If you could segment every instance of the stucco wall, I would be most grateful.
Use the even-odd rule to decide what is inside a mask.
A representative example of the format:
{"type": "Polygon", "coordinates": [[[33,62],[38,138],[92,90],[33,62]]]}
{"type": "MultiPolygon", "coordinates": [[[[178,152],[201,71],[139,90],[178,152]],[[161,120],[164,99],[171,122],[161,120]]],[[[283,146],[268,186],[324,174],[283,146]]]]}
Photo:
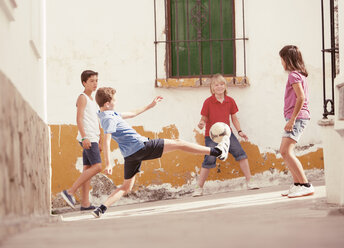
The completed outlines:
{"type": "MultiPolygon", "coordinates": [[[[173,126],[173,131],[163,136],[170,138],[178,137],[187,141],[203,143],[203,131],[197,129],[202,103],[209,95],[208,87],[184,88],[155,88],[154,42],[154,13],[153,2],[148,0],[124,1],[118,2],[105,0],[98,2],[81,0],[69,1],[47,1],[47,61],[49,122],[53,133],[52,142],[56,144],[56,139],[65,139],[65,143],[74,152],[72,158],[69,153],[53,148],[52,153],[53,175],[53,194],[72,182],[77,174],[77,157],[81,156],[80,148],[75,143],[76,130],[75,123],[76,109],[75,104],[77,96],[83,89],[80,80],[80,73],[86,69],[92,69],[99,72],[99,87],[110,86],[116,88],[116,108],[119,112],[133,109],[149,103],[157,95],[162,95],[165,99],[153,109],[128,122],[139,129],[141,133],[157,137],[173,126]],[[70,162],[71,177],[57,178],[60,168],[70,162]],[[60,130],[59,136],[53,134],[60,130]]],[[[299,144],[304,148],[303,155],[313,157],[306,163],[305,168],[323,168],[322,143],[317,122],[322,117],[321,48],[321,26],[320,5],[319,1],[301,0],[265,0],[261,1],[245,0],[246,35],[249,39],[246,44],[247,75],[250,83],[249,87],[231,87],[228,94],[235,99],[239,108],[238,116],[242,127],[251,141],[242,143],[250,158],[251,169],[253,173],[268,169],[273,164],[281,163],[280,157],[276,152],[279,148],[284,123],[283,114],[283,104],[284,88],[287,76],[281,65],[278,52],[284,45],[294,44],[300,47],[310,75],[308,78],[310,90],[310,108],[312,119],[299,144]],[[271,154],[263,167],[259,165],[265,154],[271,154]],[[317,155],[312,155],[315,150],[317,155]]],[[[192,156],[181,153],[173,153],[167,157],[153,162],[151,173],[147,171],[142,175],[141,184],[167,182],[177,185],[184,183],[202,162],[202,156],[192,156]],[[164,170],[152,172],[161,166],[164,170]]],[[[236,1],[236,35],[241,36],[241,1],[236,1]]],[[[241,45],[237,44],[237,76],[243,76],[241,45]]],[[[219,175],[214,171],[209,179],[227,179],[232,177],[232,167],[219,175]]],[[[164,21],[158,16],[157,29],[159,38],[164,39],[164,21]]],[[[114,146],[113,156],[115,161],[124,161],[118,150],[114,146]]],[[[159,59],[159,77],[164,74],[164,59],[159,59]]],[[[122,166],[115,170],[116,184],[122,176],[122,166]]],[[[163,5],[159,2],[158,7],[161,14],[163,5]]],[[[235,166],[233,171],[239,170],[235,166]]]]}
{"type": "Polygon", "coordinates": [[[0,137],[1,141],[0,166],[0,242],[11,234],[50,220],[50,143],[49,128],[47,124],[46,103],[46,90],[44,78],[44,46],[43,41],[44,34],[43,30],[44,10],[44,0],[24,1],[1,0],[0,5],[0,110],[0,137]]]}
{"type": "MultiPolygon", "coordinates": [[[[82,160],[80,157],[83,151],[75,138],[77,134],[77,127],[74,125],[51,125],[52,151],[52,193],[54,197],[65,188],[71,186],[80,174],[80,170],[82,167],[82,160]]],[[[160,159],[145,161],[142,163],[141,174],[138,175],[136,184],[146,186],[153,184],[158,184],[169,183],[173,187],[177,187],[186,184],[192,180],[200,169],[203,159],[203,155],[191,155],[187,153],[177,151],[163,155],[160,159]]],[[[288,171],[281,157],[272,152],[261,154],[257,145],[247,142],[242,142],[242,145],[248,156],[252,174],[260,173],[270,170],[275,170],[283,172],[288,171]]],[[[238,164],[231,155],[226,161],[218,161],[218,168],[210,171],[209,180],[223,180],[235,178],[244,176],[243,175],[238,164]]],[[[323,150],[318,148],[298,156],[305,169],[323,169],[323,150]]],[[[123,170],[124,161],[119,153],[117,144],[112,140],[111,148],[115,165],[113,173],[110,177],[116,186],[122,184],[124,175],[123,170]]],[[[175,126],[171,126],[165,127],[158,133],[146,130],[141,126],[133,126],[140,134],[150,138],[179,138],[179,133],[175,126]]],[[[199,143],[204,145],[204,136],[198,132],[194,132],[195,138],[199,143]]]]}
{"type": "Polygon", "coordinates": [[[12,1],[4,0],[0,7],[0,69],[12,82],[23,97],[43,121],[47,122],[46,95],[46,88],[44,80],[44,41],[43,37],[44,31],[43,26],[44,6],[42,0],[28,1],[15,1],[17,6],[13,8],[10,6],[12,1]],[[5,13],[9,11],[13,14],[13,19],[9,18],[5,13]]]}
{"type": "Polygon", "coordinates": [[[0,161],[0,241],[10,233],[15,232],[28,226],[31,226],[43,219],[48,220],[50,213],[50,193],[49,128],[29,105],[7,77],[0,70],[0,82],[1,86],[0,97],[0,109],[1,113],[0,118],[0,138],[2,141],[0,145],[1,150],[0,161]]]}

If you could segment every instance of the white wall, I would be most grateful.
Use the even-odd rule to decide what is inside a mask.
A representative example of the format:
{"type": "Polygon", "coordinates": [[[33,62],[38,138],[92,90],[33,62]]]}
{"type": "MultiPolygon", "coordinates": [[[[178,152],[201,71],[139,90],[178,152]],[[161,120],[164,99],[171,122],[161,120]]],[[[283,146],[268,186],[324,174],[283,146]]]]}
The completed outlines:
{"type": "MultiPolygon", "coordinates": [[[[205,98],[209,96],[209,88],[188,88],[162,89],[154,87],[155,74],[154,59],[154,30],[153,1],[147,0],[118,1],[106,0],[99,1],[81,0],[47,1],[47,55],[49,124],[75,124],[75,102],[78,95],[83,89],[80,80],[80,73],[86,69],[92,69],[99,72],[99,86],[111,86],[117,88],[117,110],[122,111],[133,109],[151,101],[155,95],[162,94],[165,100],[154,109],[131,121],[132,125],[143,125],[147,130],[158,131],[165,126],[175,123],[180,133],[180,138],[192,141],[194,136],[193,130],[199,121],[202,104],[205,98]]],[[[245,0],[245,6],[247,47],[247,73],[251,86],[246,88],[230,88],[229,95],[235,99],[239,107],[239,116],[243,130],[248,134],[252,143],[259,145],[260,149],[278,149],[284,124],[283,113],[284,88],[287,77],[281,66],[278,52],[284,45],[294,44],[300,47],[310,75],[308,79],[310,88],[312,120],[299,145],[320,144],[322,139],[316,134],[320,128],[316,123],[322,116],[321,45],[321,25],[320,2],[311,0],[245,0]]],[[[237,16],[237,33],[241,34],[240,26],[241,21],[241,0],[236,0],[237,16]]],[[[161,31],[165,23],[158,21],[158,38],[162,36],[161,31]]]]}
{"type": "Polygon", "coordinates": [[[323,120],[322,125],[322,135],[324,142],[325,177],[327,197],[327,201],[330,203],[334,203],[339,205],[344,206],[344,155],[343,151],[344,145],[344,120],[340,120],[338,117],[339,109],[344,107],[339,105],[340,100],[338,99],[341,97],[343,102],[344,96],[339,94],[338,88],[336,86],[344,84],[344,34],[343,30],[344,24],[344,14],[343,16],[344,5],[344,1],[338,1],[338,11],[339,33],[339,58],[340,72],[336,77],[335,82],[335,116],[330,116],[328,120],[323,120]]]}
{"type": "Polygon", "coordinates": [[[28,1],[20,0],[12,1],[17,4],[17,7],[13,7],[10,0],[0,0],[0,69],[15,86],[24,98],[44,121],[47,122],[46,111],[45,90],[44,75],[43,50],[44,46],[43,39],[43,0],[32,0],[28,1]],[[37,47],[38,54],[34,51],[37,47]]]}

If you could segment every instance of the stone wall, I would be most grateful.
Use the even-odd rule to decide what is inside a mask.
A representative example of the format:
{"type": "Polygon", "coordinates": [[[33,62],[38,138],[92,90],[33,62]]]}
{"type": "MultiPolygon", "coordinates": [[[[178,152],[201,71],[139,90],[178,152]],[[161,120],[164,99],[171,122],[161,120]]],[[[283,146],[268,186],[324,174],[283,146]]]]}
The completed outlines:
{"type": "Polygon", "coordinates": [[[8,78],[0,71],[0,109],[1,113],[0,118],[0,186],[0,241],[9,234],[17,231],[31,225],[44,219],[49,219],[50,213],[50,167],[49,128],[23,98],[8,78]]]}

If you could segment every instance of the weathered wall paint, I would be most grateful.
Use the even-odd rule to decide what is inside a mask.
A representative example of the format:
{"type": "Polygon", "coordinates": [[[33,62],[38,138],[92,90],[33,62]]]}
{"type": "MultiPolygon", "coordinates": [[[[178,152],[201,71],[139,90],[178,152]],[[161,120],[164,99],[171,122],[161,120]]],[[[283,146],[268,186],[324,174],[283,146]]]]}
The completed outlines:
{"type": "Polygon", "coordinates": [[[50,219],[50,159],[49,128],[47,124],[47,117],[46,86],[44,78],[44,46],[43,41],[44,35],[43,24],[44,20],[43,13],[45,0],[25,1],[0,0],[0,7],[0,132],[1,148],[0,161],[0,243],[10,235],[36,226],[50,219]]]}
{"type": "Polygon", "coordinates": [[[23,97],[9,79],[0,71],[0,83],[1,87],[0,94],[0,136],[1,142],[0,147],[1,151],[0,158],[0,242],[9,235],[35,225],[41,220],[48,220],[50,216],[50,204],[51,200],[50,185],[50,166],[49,135],[49,127],[23,97]]]}
{"type": "MultiPolygon", "coordinates": [[[[81,149],[75,139],[77,131],[75,126],[71,126],[69,132],[70,138],[66,138],[65,129],[69,124],[75,125],[76,108],[75,101],[83,88],[80,82],[80,73],[86,69],[91,69],[99,72],[99,87],[108,86],[116,88],[116,111],[121,112],[128,111],[147,105],[155,96],[160,95],[165,98],[156,107],[133,119],[128,120],[129,124],[136,127],[141,134],[153,137],[179,138],[191,142],[203,143],[203,132],[196,128],[200,118],[200,113],[204,100],[210,96],[209,87],[198,87],[197,79],[176,79],[166,78],[165,43],[158,47],[157,82],[155,81],[154,6],[142,0],[122,1],[119,8],[118,2],[107,0],[102,4],[89,0],[59,1],[47,1],[47,68],[49,123],[56,133],[56,126],[61,125],[60,150],[65,144],[72,155],[63,152],[57,157],[57,151],[53,152],[53,170],[57,167],[66,170],[61,176],[53,175],[53,195],[73,182],[79,174],[75,167],[80,165],[81,149]],[[74,11],[82,6],[90,11],[74,11]],[[120,22],[126,25],[113,25],[120,22]],[[94,18],[89,18],[91,11],[94,18]],[[74,174],[68,178],[67,173],[74,174]],[[60,12],[65,13],[62,19],[60,12]]],[[[249,157],[252,173],[257,173],[275,168],[283,172],[286,168],[279,155],[273,152],[278,150],[285,121],[283,117],[283,97],[287,75],[283,70],[278,53],[284,45],[294,44],[300,47],[309,73],[310,109],[312,118],[298,145],[305,148],[300,158],[306,169],[323,167],[320,130],[316,123],[322,115],[322,74],[321,51],[321,29],[313,23],[321,23],[320,6],[319,2],[293,0],[287,1],[263,0],[261,1],[245,1],[246,55],[246,75],[243,66],[243,46],[241,41],[236,41],[236,83],[229,88],[229,96],[234,98],[239,108],[237,115],[240,120],[241,128],[248,136],[250,142],[241,142],[249,157]],[[312,149],[305,149],[313,144],[312,149]],[[320,147],[316,152],[313,147],[320,147]],[[305,16],[304,9],[309,10],[305,16]]],[[[182,185],[194,177],[202,162],[203,156],[190,155],[180,152],[174,152],[156,160],[143,162],[143,173],[138,176],[138,184],[147,185],[167,182],[174,186],[182,185]]],[[[217,169],[211,171],[209,180],[223,180],[242,175],[238,164],[231,157],[225,162],[219,162],[221,172],[217,173],[217,169]]],[[[164,7],[164,1],[157,1],[157,40],[166,39],[164,7]]],[[[115,167],[112,179],[115,184],[121,184],[123,175],[123,160],[117,148],[112,155],[119,166],[115,167]]],[[[236,16],[236,37],[242,37],[242,21],[241,0],[235,0],[236,16]]],[[[53,146],[57,143],[52,137],[53,146]]]]}
{"type": "MultiPolygon", "coordinates": [[[[208,87],[197,87],[197,79],[183,79],[184,81],[166,78],[165,65],[165,44],[159,47],[158,72],[159,87],[155,87],[154,6],[142,0],[122,1],[119,8],[117,2],[107,0],[102,4],[89,0],[59,1],[47,1],[47,67],[49,124],[75,124],[76,109],[75,104],[78,94],[84,90],[79,79],[81,72],[86,69],[92,69],[99,72],[99,87],[108,86],[116,88],[116,110],[120,112],[135,109],[149,103],[156,95],[161,95],[165,98],[157,107],[128,122],[132,125],[141,126],[154,132],[161,132],[161,127],[168,126],[172,123],[178,128],[180,138],[192,142],[194,138],[192,131],[200,119],[200,110],[205,99],[210,96],[208,87]],[[88,11],[74,11],[81,6],[91,11],[94,18],[90,19],[88,11]],[[125,23],[125,25],[114,25],[114,23],[125,23]],[[64,12],[64,19],[59,15],[64,12]],[[126,14],[128,9],[132,15],[126,14]]],[[[238,116],[243,130],[249,137],[251,142],[259,147],[260,151],[267,149],[278,150],[285,121],[283,117],[283,105],[284,87],[288,76],[283,70],[278,53],[285,44],[294,44],[300,47],[309,72],[310,108],[312,118],[299,143],[303,147],[310,144],[321,145],[321,136],[313,134],[320,131],[316,123],[322,115],[322,75],[321,52],[321,29],[313,23],[321,23],[320,6],[319,2],[293,0],[287,1],[263,0],[261,1],[245,1],[246,52],[246,75],[249,82],[247,87],[236,86],[229,89],[229,95],[235,99],[239,109],[238,116]],[[304,9],[308,9],[307,16],[304,15],[304,9]],[[304,30],[310,30],[305,35],[304,30]]],[[[157,34],[159,40],[165,40],[164,1],[158,1],[157,34]]],[[[237,41],[236,47],[237,70],[236,74],[238,81],[244,76],[243,67],[242,41],[237,41]]],[[[236,12],[236,35],[241,38],[242,26],[241,5],[243,1],[235,0],[236,12]]]]}
{"type": "MultiPolygon", "coordinates": [[[[153,184],[159,185],[164,183],[168,183],[175,187],[181,186],[188,183],[200,169],[203,159],[203,155],[195,155],[180,151],[177,151],[165,154],[159,159],[144,161],[141,168],[141,173],[137,175],[136,188],[140,185],[147,186],[153,184]]],[[[77,159],[82,156],[82,149],[75,138],[77,135],[77,126],[73,125],[51,125],[52,161],[52,194],[55,198],[57,193],[71,186],[80,174],[76,167],[77,159]]],[[[242,145],[248,156],[252,174],[261,173],[265,171],[275,169],[279,171],[287,171],[282,159],[277,157],[275,153],[260,153],[258,146],[248,142],[241,142],[242,145]]],[[[230,155],[226,161],[218,161],[218,165],[216,169],[211,170],[208,180],[225,180],[243,176],[238,163],[230,155]]],[[[307,152],[299,158],[306,170],[315,168],[324,169],[322,148],[312,152],[307,152]]],[[[175,125],[171,125],[163,128],[161,132],[157,133],[145,130],[142,126],[133,127],[142,135],[151,138],[179,138],[179,132],[175,125]]],[[[109,176],[113,181],[115,185],[122,184],[123,180],[123,158],[118,152],[114,159],[114,164],[113,175],[109,176]]],[[[200,144],[204,145],[204,135],[194,129],[195,140],[200,144]]],[[[112,140],[111,147],[111,151],[118,149],[117,143],[112,140]]]]}
{"type": "MultiPolygon", "coordinates": [[[[192,87],[209,86],[210,84],[210,78],[202,78],[202,84],[200,83],[200,79],[196,77],[197,78],[173,78],[161,79],[157,79],[157,87],[168,88],[173,87],[171,88],[178,87],[192,87]]],[[[249,83],[248,78],[242,77],[224,77],[227,81],[229,86],[235,86],[244,87],[249,86],[249,83]]]]}

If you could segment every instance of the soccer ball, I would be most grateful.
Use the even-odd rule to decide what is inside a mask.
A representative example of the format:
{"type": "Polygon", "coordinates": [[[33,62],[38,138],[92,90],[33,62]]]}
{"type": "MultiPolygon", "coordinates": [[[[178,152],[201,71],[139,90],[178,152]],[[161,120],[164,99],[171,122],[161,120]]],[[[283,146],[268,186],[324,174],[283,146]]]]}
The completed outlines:
{"type": "Polygon", "coordinates": [[[225,135],[230,136],[231,134],[231,130],[229,126],[225,123],[221,122],[216,122],[218,123],[213,124],[210,129],[209,133],[210,137],[214,142],[219,143],[220,143],[225,135]]]}

